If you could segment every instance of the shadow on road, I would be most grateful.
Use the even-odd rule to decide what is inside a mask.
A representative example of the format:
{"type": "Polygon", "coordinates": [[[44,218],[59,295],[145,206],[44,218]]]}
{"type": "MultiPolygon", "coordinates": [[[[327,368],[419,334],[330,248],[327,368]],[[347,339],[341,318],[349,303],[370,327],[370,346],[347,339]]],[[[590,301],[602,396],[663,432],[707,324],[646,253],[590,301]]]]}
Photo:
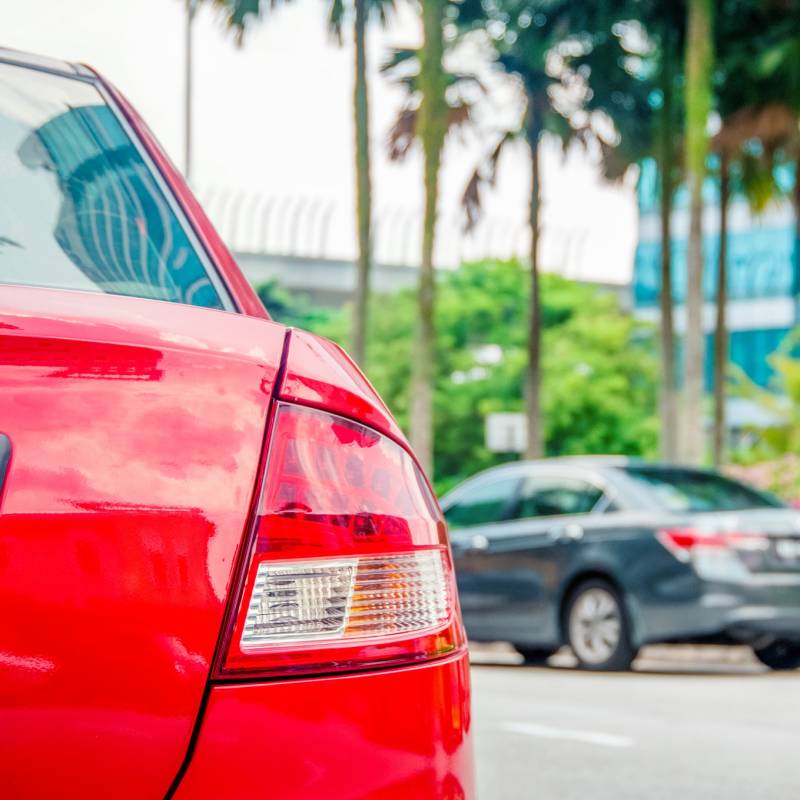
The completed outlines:
{"type": "MultiPolygon", "coordinates": [[[[800,677],[800,671],[781,673],[772,673],[758,662],[747,647],[701,646],[690,645],[660,645],[643,648],[633,665],[633,672],[638,675],[705,676],[729,677],[780,675],[788,677],[800,677]]],[[[522,658],[510,645],[503,643],[481,643],[470,645],[471,663],[476,666],[569,672],[576,671],[576,661],[568,648],[564,648],[542,664],[524,664],[522,658]]],[[[631,673],[596,673],[611,676],[627,675],[631,673]]]]}

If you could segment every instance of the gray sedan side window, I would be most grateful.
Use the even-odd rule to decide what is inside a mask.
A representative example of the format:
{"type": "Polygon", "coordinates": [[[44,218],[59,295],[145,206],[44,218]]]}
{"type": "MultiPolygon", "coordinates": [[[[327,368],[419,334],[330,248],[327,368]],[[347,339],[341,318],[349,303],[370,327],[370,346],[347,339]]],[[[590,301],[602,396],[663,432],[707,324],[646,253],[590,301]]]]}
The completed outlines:
{"type": "Polygon", "coordinates": [[[445,516],[449,526],[453,529],[498,522],[508,518],[508,514],[516,495],[519,482],[519,477],[511,477],[494,480],[478,485],[472,491],[467,486],[463,499],[446,509],[445,516]]]}
{"type": "Polygon", "coordinates": [[[518,518],[544,517],[588,513],[594,509],[603,494],[600,488],[580,479],[564,478],[533,477],[528,479],[523,487],[517,515],[518,518]]]}

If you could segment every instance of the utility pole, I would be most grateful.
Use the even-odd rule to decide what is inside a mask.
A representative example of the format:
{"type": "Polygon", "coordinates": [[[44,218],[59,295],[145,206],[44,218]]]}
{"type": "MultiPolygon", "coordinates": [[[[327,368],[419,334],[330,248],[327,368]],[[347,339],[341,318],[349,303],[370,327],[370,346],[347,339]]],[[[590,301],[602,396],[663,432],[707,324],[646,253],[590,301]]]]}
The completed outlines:
{"type": "Polygon", "coordinates": [[[191,183],[192,153],[192,104],[193,84],[192,80],[193,62],[192,42],[193,36],[193,24],[198,5],[198,0],[186,0],[185,49],[185,85],[184,108],[184,176],[187,182],[191,183]]]}

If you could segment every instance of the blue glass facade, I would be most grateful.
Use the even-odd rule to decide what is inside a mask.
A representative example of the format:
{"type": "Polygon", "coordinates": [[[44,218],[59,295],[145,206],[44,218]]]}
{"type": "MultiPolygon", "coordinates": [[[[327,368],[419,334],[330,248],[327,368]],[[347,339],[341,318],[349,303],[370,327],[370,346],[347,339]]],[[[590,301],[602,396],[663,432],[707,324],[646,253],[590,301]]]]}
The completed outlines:
{"type": "MultiPolygon", "coordinates": [[[[728,238],[728,279],[730,332],[729,351],[731,360],[759,385],[767,385],[772,374],[768,359],[797,322],[796,301],[799,290],[795,257],[794,227],[788,203],[783,207],[770,210],[760,217],[754,217],[741,201],[734,201],[731,210],[732,225],[728,238]]],[[[642,314],[653,315],[657,310],[660,292],[660,268],[661,248],[657,202],[657,184],[654,165],[646,162],[642,169],[639,187],[640,233],[634,262],[633,295],[635,308],[642,314]]],[[[678,312],[686,297],[687,251],[686,232],[688,225],[685,197],[679,192],[673,214],[672,267],[673,295],[678,312]]],[[[704,237],[704,293],[706,301],[713,303],[717,294],[719,235],[713,230],[704,237]]],[[[713,333],[707,336],[706,375],[707,387],[711,387],[713,368],[713,333]]],[[[717,198],[714,184],[710,181],[705,189],[706,199],[713,213],[717,198]]]]}

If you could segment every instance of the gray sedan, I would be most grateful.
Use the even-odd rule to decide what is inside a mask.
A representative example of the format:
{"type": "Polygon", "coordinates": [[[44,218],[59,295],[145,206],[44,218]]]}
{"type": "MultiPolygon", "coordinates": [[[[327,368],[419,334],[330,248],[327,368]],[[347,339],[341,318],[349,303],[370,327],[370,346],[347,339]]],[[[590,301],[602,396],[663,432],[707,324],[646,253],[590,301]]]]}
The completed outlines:
{"type": "Polygon", "coordinates": [[[581,457],[509,464],[482,472],[455,488],[441,501],[450,529],[463,616],[470,638],[477,641],[509,640],[529,662],[542,661],[564,644],[570,645],[582,667],[595,670],[628,669],[641,645],[659,642],[748,643],[763,663],[777,670],[800,667],[800,514],[774,497],[710,471],[617,458],[581,457]]]}

